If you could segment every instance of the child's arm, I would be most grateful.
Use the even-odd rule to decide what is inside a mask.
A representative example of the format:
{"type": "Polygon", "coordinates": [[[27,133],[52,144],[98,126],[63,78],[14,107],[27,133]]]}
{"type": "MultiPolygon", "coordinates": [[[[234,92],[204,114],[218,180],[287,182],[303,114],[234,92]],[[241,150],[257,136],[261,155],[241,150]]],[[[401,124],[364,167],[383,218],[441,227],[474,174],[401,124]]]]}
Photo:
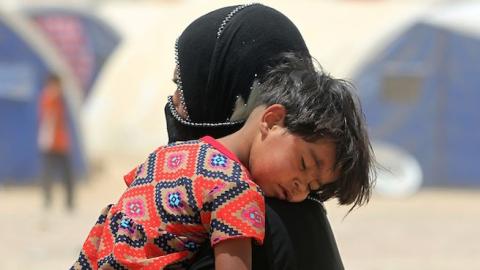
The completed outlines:
{"type": "Polygon", "coordinates": [[[215,270],[231,270],[233,269],[238,270],[251,270],[251,252],[252,254],[251,239],[249,238],[238,238],[236,239],[226,240],[219,243],[214,247],[215,259],[215,270]]]}

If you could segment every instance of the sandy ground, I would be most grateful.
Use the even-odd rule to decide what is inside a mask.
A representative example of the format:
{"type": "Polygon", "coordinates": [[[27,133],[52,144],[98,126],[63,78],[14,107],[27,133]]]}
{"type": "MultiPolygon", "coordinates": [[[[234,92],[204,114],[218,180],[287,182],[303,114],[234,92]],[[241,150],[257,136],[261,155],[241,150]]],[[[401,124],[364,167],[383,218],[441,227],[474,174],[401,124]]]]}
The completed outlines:
{"type": "MultiPolygon", "coordinates": [[[[390,199],[375,195],[369,205],[353,212],[346,217],[347,208],[337,206],[334,201],[327,204],[328,212],[338,243],[346,269],[372,270],[421,269],[480,269],[480,191],[430,189],[422,191],[411,197],[402,199],[390,199]]],[[[67,269],[74,260],[88,231],[96,219],[101,208],[118,197],[124,188],[121,179],[122,172],[128,171],[134,163],[130,162],[116,162],[114,166],[108,167],[78,186],[77,198],[78,208],[70,214],[63,207],[63,191],[57,186],[54,208],[44,212],[40,190],[34,186],[22,187],[0,186],[0,213],[1,219],[0,242],[0,270],[27,269],[67,269]]]]}

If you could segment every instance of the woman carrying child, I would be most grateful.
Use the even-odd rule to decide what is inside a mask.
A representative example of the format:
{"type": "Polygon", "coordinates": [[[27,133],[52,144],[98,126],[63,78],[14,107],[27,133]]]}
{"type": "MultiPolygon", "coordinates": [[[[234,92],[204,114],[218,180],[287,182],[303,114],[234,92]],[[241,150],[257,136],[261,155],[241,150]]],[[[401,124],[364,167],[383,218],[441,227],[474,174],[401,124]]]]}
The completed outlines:
{"type": "MultiPolygon", "coordinates": [[[[282,50],[263,61],[269,65],[256,65],[254,61],[242,66],[243,60],[252,57],[261,59],[265,55],[242,54],[236,59],[224,48],[235,48],[235,36],[246,26],[233,24],[239,14],[255,14],[257,7],[239,6],[228,12],[228,7],[217,15],[224,18],[217,32],[211,59],[222,60],[232,57],[232,63],[240,72],[223,76],[222,72],[236,70],[228,67],[229,61],[213,61],[207,68],[207,74],[202,74],[202,68],[191,63],[186,65],[182,62],[182,43],[188,44],[191,40],[179,38],[178,51],[179,59],[177,72],[179,89],[176,102],[172,99],[167,109],[175,119],[185,125],[217,127],[217,123],[230,123],[242,126],[237,132],[217,140],[211,137],[203,137],[198,140],[173,143],[155,150],[144,162],[124,177],[128,188],[117,203],[106,208],[90,233],[73,269],[183,269],[189,267],[202,244],[209,242],[215,251],[215,269],[251,269],[252,242],[263,243],[265,224],[263,195],[291,202],[301,202],[314,192],[321,201],[336,196],[341,203],[359,205],[368,200],[370,188],[370,149],[360,110],[348,84],[315,70],[308,55],[290,53],[278,54],[289,50],[282,50]],[[222,91],[242,86],[245,74],[258,79],[240,94],[226,99],[227,107],[234,101],[236,105],[232,115],[224,120],[216,114],[216,107],[205,107],[201,110],[207,114],[207,121],[198,123],[189,105],[210,104],[199,95],[194,103],[188,103],[183,88],[201,84],[202,91],[222,91]],[[189,71],[201,74],[196,84],[185,82],[189,71]],[[226,28],[236,27],[231,36],[226,34],[226,28]]],[[[240,51],[261,41],[260,36],[257,40],[248,38],[240,40],[240,51]]],[[[214,100],[212,104],[219,105],[221,111],[221,102],[214,100]]],[[[261,13],[268,19],[268,12],[261,13]]]]}
{"type": "MultiPolygon", "coordinates": [[[[296,52],[308,55],[308,49],[298,29],[286,16],[275,10],[262,5],[224,7],[204,15],[190,24],[180,37],[176,45],[177,67],[173,78],[179,87],[166,106],[167,127],[170,142],[197,139],[206,135],[218,138],[232,133],[242,126],[256,98],[257,93],[251,93],[251,88],[260,75],[255,69],[263,69],[272,64],[271,60],[283,52],[296,52]],[[243,82],[235,87],[226,86],[225,81],[243,82]],[[223,34],[218,39],[216,34],[223,28],[223,34]],[[179,67],[183,67],[181,77],[179,81],[179,67]],[[214,51],[224,52],[214,57],[214,51]],[[217,118],[211,119],[212,114],[217,118]]],[[[293,204],[272,198],[266,198],[266,234],[263,246],[253,246],[253,269],[343,269],[341,258],[324,208],[320,200],[312,196],[300,203],[293,204]]],[[[207,242],[203,247],[191,270],[214,269],[213,251],[207,242]]]]}

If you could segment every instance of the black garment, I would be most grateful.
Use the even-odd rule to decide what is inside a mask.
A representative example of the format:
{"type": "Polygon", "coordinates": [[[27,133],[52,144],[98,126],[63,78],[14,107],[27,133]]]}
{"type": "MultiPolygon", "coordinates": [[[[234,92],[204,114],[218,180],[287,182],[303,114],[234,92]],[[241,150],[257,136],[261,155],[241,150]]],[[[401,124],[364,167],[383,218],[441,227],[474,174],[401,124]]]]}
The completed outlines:
{"type": "Polygon", "coordinates": [[[51,193],[53,181],[56,177],[60,177],[65,190],[65,205],[68,210],[72,210],[74,206],[74,184],[71,166],[70,161],[68,154],[60,153],[43,153],[43,169],[41,182],[44,195],[44,206],[48,209],[51,205],[51,193]]]}
{"type": "MultiPolygon", "coordinates": [[[[310,269],[315,270],[340,270],[344,269],[342,262],[324,207],[320,203],[309,200],[299,203],[292,203],[266,198],[266,228],[264,246],[253,245],[252,270],[306,270],[310,269]]],[[[215,269],[213,251],[208,243],[202,247],[201,252],[197,255],[195,263],[188,270],[208,270],[215,269]]]]}
{"type": "Polygon", "coordinates": [[[282,220],[278,213],[271,208],[268,201],[266,201],[266,213],[265,236],[264,243],[262,246],[254,245],[252,247],[252,269],[286,270],[301,269],[296,267],[296,258],[293,245],[291,243],[290,235],[283,224],[282,220]]]}
{"type": "MultiPolygon", "coordinates": [[[[272,210],[267,203],[266,208],[265,238],[262,247],[255,244],[252,245],[252,251],[253,255],[252,260],[252,269],[266,269],[290,270],[297,269],[295,263],[295,254],[289,238],[289,235],[280,218],[274,210],[272,210]]],[[[208,270],[215,269],[213,249],[210,246],[210,242],[206,241],[197,255],[194,263],[188,270],[208,270]]]]}
{"type": "Polygon", "coordinates": [[[262,76],[269,66],[273,66],[281,53],[290,52],[308,56],[308,50],[302,37],[296,26],[283,14],[272,8],[258,4],[245,7],[241,6],[234,6],[218,9],[198,18],[183,31],[177,42],[179,86],[182,90],[188,113],[192,122],[197,123],[220,123],[228,121],[232,114],[237,97],[242,97],[243,101],[247,102],[254,79],[262,76]],[[219,30],[223,30],[219,36],[219,30]]]}
{"type": "Polygon", "coordinates": [[[168,141],[171,142],[182,141],[186,141],[200,138],[208,134],[210,136],[214,138],[220,138],[233,133],[240,129],[244,122],[240,123],[229,126],[205,127],[199,127],[191,126],[183,124],[176,119],[175,118],[172,113],[172,108],[170,108],[171,104],[167,103],[164,110],[165,110],[166,124],[168,132],[168,141]]]}
{"type": "MultiPolygon", "coordinates": [[[[323,205],[317,202],[308,199],[300,203],[291,203],[274,199],[265,199],[270,208],[278,214],[281,223],[271,225],[274,226],[285,226],[288,236],[283,236],[285,240],[290,239],[294,255],[296,268],[291,268],[300,270],[307,269],[332,269],[330,270],[344,269],[334,236],[332,231],[323,205]]],[[[275,267],[269,269],[280,269],[282,261],[275,261],[275,267]]],[[[282,241],[276,241],[275,245],[282,245],[282,241]]],[[[269,260],[276,260],[275,256],[269,260]]],[[[282,237],[278,234],[277,237],[282,237]]]]}

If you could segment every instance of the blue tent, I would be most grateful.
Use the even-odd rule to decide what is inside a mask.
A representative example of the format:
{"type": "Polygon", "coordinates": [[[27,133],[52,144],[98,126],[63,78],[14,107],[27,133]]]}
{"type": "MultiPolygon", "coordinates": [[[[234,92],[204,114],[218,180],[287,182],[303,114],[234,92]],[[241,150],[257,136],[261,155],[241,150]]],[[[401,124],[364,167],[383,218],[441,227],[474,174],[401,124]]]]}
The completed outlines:
{"type": "Polygon", "coordinates": [[[360,70],[354,77],[365,112],[372,139],[390,143],[399,146],[415,156],[418,160],[424,172],[424,184],[428,186],[446,185],[451,186],[480,186],[480,167],[477,162],[480,151],[480,21],[480,3],[469,3],[462,5],[456,3],[451,6],[433,12],[421,18],[398,36],[360,70]]]}
{"type": "MultiPolygon", "coordinates": [[[[0,182],[28,183],[38,178],[41,166],[40,155],[37,144],[38,122],[38,102],[40,91],[48,75],[52,72],[60,74],[65,85],[65,93],[69,123],[70,139],[72,144],[71,157],[73,161],[75,175],[83,175],[86,171],[86,165],[79,128],[77,124],[80,104],[84,95],[75,77],[69,69],[67,61],[55,48],[35,25],[28,22],[28,19],[18,14],[0,14],[0,182]]],[[[95,69],[88,87],[90,87],[107,57],[113,49],[109,42],[107,47],[103,47],[92,41],[90,44],[92,51],[101,56],[94,58],[100,62],[94,64],[95,69]]],[[[104,35],[96,31],[86,33],[91,40],[96,39],[96,35],[104,35]]]]}
{"type": "MultiPolygon", "coordinates": [[[[13,23],[3,15],[0,19],[0,138],[0,182],[12,181],[20,182],[30,181],[38,176],[40,168],[39,152],[37,145],[38,113],[38,101],[40,89],[49,73],[50,68],[48,64],[30,42],[24,39],[25,33],[21,34],[22,28],[13,27],[13,23]]],[[[76,150],[74,159],[78,162],[82,159],[76,150]]],[[[79,150],[78,141],[73,139],[74,149],[79,150]]]]}
{"type": "Polygon", "coordinates": [[[38,92],[48,72],[48,68],[41,57],[0,17],[0,134],[0,182],[15,178],[20,179],[30,178],[37,174],[39,167],[36,139],[37,127],[37,104],[38,92]]]}

